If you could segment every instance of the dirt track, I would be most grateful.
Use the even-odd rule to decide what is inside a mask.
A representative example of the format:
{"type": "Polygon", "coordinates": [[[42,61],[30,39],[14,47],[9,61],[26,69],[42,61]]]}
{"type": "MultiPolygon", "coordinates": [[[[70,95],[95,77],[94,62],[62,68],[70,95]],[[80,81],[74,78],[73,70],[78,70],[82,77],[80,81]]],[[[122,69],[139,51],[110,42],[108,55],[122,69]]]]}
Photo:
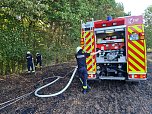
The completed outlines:
{"type": "MultiPolygon", "coordinates": [[[[142,81],[138,83],[129,83],[131,82],[124,83],[124,81],[103,81],[99,82],[95,81],[88,82],[92,88],[88,94],[84,95],[81,92],[81,88],[79,80],[75,77],[70,87],[62,94],[58,96],[49,98],[40,98],[36,97],[32,94],[26,98],[19,101],[7,107],[0,111],[1,114],[152,114],[152,73],[149,71],[152,71],[152,63],[149,61],[148,68],[148,78],[146,81],[142,81]]],[[[38,84],[37,82],[47,77],[55,75],[64,76],[67,72],[72,70],[71,65],[72,67],[73,63],[68,64],[58,65],[54,67],[47,67],[40,71],[35,74],[30,75],[22,74],[12,79],[10,78],[6,80],[0,80],[0,103],[4,102],[8,100],[24,94],[30,92],[35,89],[34,87],[40,86],[44,83],[47,83],[53,80],[53,79],[46,80],[38,84]]],[[[58,91],[64,87],[68,80],[71,74],[70,74],[52,86],[43,90],[42,93],[48,93],[58,91]]]]}

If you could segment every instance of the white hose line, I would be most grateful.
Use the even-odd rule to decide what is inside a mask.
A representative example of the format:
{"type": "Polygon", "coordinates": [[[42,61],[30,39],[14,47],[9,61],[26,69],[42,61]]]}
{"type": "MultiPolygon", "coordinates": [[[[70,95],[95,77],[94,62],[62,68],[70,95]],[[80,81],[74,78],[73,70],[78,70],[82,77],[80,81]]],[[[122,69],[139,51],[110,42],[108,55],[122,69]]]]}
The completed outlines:
{"type": "MultiPolygon", "coordinates": [[[[31,92],[23,95],[21,96],[10,100],[0,104],[0,106],[4,105],[6,106],[0,107],[0,111],[1,110],[10,105],[28,96],[34,92],[35,91],[36,92],[35,90],[31,92]]],[[[70,80],[64,89],[65,90],[60,91],[61,93],[58,92],[59,94],[56,94],[58,95],[64,92],[69,86],[71,83],[76,72],[77,68],[78,67],[76,67],[72,75],[70,80]]],[[[43,86],[43,87],[43,88],[41,88],[42,89],[45,88],[44,86],[46,86],[46,87],[52,84],[59,80],[60,78],[64,78],[63,77],[57,76],[53,76],[53,77],[49,77],[39,81],[39,82],[50,78],[55,78],[55,77],[58,79],[56,79],[50,83],[43,86]]],[[[57,96],[53,94],[52,94],[49,94],[55,96],[57,96]]],[[[40,89],[39,87],[39,90],[37,89],[38,90],[37,93],[40,89]]]]}
{"type": "MultiPolygon", "coordinates": [[[[2,106],[0,109],[1,110],[6,107],[22,99],[23,98],[27,97],[28,96],[34,92],[35,92],[35,90],[33,91],[28,93],[13,99],[7,101],[0,104],[1,107],[3,104],[3,108],[2,106]],[[4,106],[4,105],[5,105],[6,106],[4,106]]],[[[53,76],[53,77],[49,77],[39,81],[38,82],[51,78],[56,78],[54,77],[58,78],[61,78],[58,76],[53,76]]],[[[56,80],[57,82],[57,79],[56,80]]]]}
{"type": "MultiPolygon", "coordinates": [[[[1,103],[0,106],[8,103],[19,99],[23,98],[28,95],[32,93],[31,91],[30,93],[28,93],[18,97],[5,102],[1,103]]],[[[34,92],[34,91],[33,90],[33,92],[34,92]]]]}
{"type": "Polygon", "coordinates": [[[44,88],[52,84],[61,78],[59,77],[55,80],[54,81],[43,86],[39,88],[35,91],[35,95],[38,97],[44,97],[42,98],[47,97],[51,97],[56,96],[62,93],[68,88],[72,81],[74,77],[77,70],[77,66],[74,70],[74,71],[68,83],[62,90],[58,92],[53,94],[43,95],[38,94],[38,90],[39,91],[44,88]]]}
{"type": "MultiPolygon", "coordinates": [[[[0,108],[1,111],[3,109],[6,107],[22,99],[22,98],[24,98],[30,95],[30,94],[32,94],[34,91],[31,92],[17,98],[15,99],[8,101],[9,104],[6,105],[0,108]],[[13,101],[14,100],[14,101],[13,101]],[[11,101],[12,101],[12,102],[11,101]],[[11,103],[10,103],[11,102],[11,103]]],[[[5,105],[7,102],[5,102],[5,105]]]]}

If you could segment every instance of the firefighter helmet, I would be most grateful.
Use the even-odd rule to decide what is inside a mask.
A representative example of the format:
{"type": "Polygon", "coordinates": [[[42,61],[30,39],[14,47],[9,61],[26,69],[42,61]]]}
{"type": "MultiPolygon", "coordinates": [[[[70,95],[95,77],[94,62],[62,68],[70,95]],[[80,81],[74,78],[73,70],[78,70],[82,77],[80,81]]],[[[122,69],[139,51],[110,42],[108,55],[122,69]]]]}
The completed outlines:
{"type": "Polygon", "coordinates": [[[83,48],[81,47],[77,47],[76,49],[76,53],[77,53],[83,48]]]}
{"type": "Polygon", "coordinates": [[[31,54],[30,51],[27,51],[27,54],[31,54]]]}

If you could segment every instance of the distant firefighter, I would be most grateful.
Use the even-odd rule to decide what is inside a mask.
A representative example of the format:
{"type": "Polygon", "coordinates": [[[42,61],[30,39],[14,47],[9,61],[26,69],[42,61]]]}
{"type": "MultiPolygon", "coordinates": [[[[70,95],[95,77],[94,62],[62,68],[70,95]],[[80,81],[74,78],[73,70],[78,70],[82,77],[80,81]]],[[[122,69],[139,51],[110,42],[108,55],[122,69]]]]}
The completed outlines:
{"type": "Polygon", "coordinates": [[[29,50],[26,55],[27,64],[28,72],[29,73],[30,73],[32,69],[32,72],[35,72],[34,67],[33,58],[31,53],[30,52],[29,50]]]}
{"type": "Polygon", "coordinates": [[[42,55],[40,53],[36,53],[36,67],[38,67],[42,68],[42,55]]]}

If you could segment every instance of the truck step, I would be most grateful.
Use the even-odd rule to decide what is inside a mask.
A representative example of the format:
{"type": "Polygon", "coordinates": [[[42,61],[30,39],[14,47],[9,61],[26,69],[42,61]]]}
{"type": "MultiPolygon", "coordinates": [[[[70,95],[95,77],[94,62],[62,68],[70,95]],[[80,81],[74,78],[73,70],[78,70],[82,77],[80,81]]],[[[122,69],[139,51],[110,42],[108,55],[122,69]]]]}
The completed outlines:
{"type": "Polygon", "coordinates": [[[99,79],[108,80],[125,80],[125,77],[120,77],[108,76],[100,76],[99,79]]]}

